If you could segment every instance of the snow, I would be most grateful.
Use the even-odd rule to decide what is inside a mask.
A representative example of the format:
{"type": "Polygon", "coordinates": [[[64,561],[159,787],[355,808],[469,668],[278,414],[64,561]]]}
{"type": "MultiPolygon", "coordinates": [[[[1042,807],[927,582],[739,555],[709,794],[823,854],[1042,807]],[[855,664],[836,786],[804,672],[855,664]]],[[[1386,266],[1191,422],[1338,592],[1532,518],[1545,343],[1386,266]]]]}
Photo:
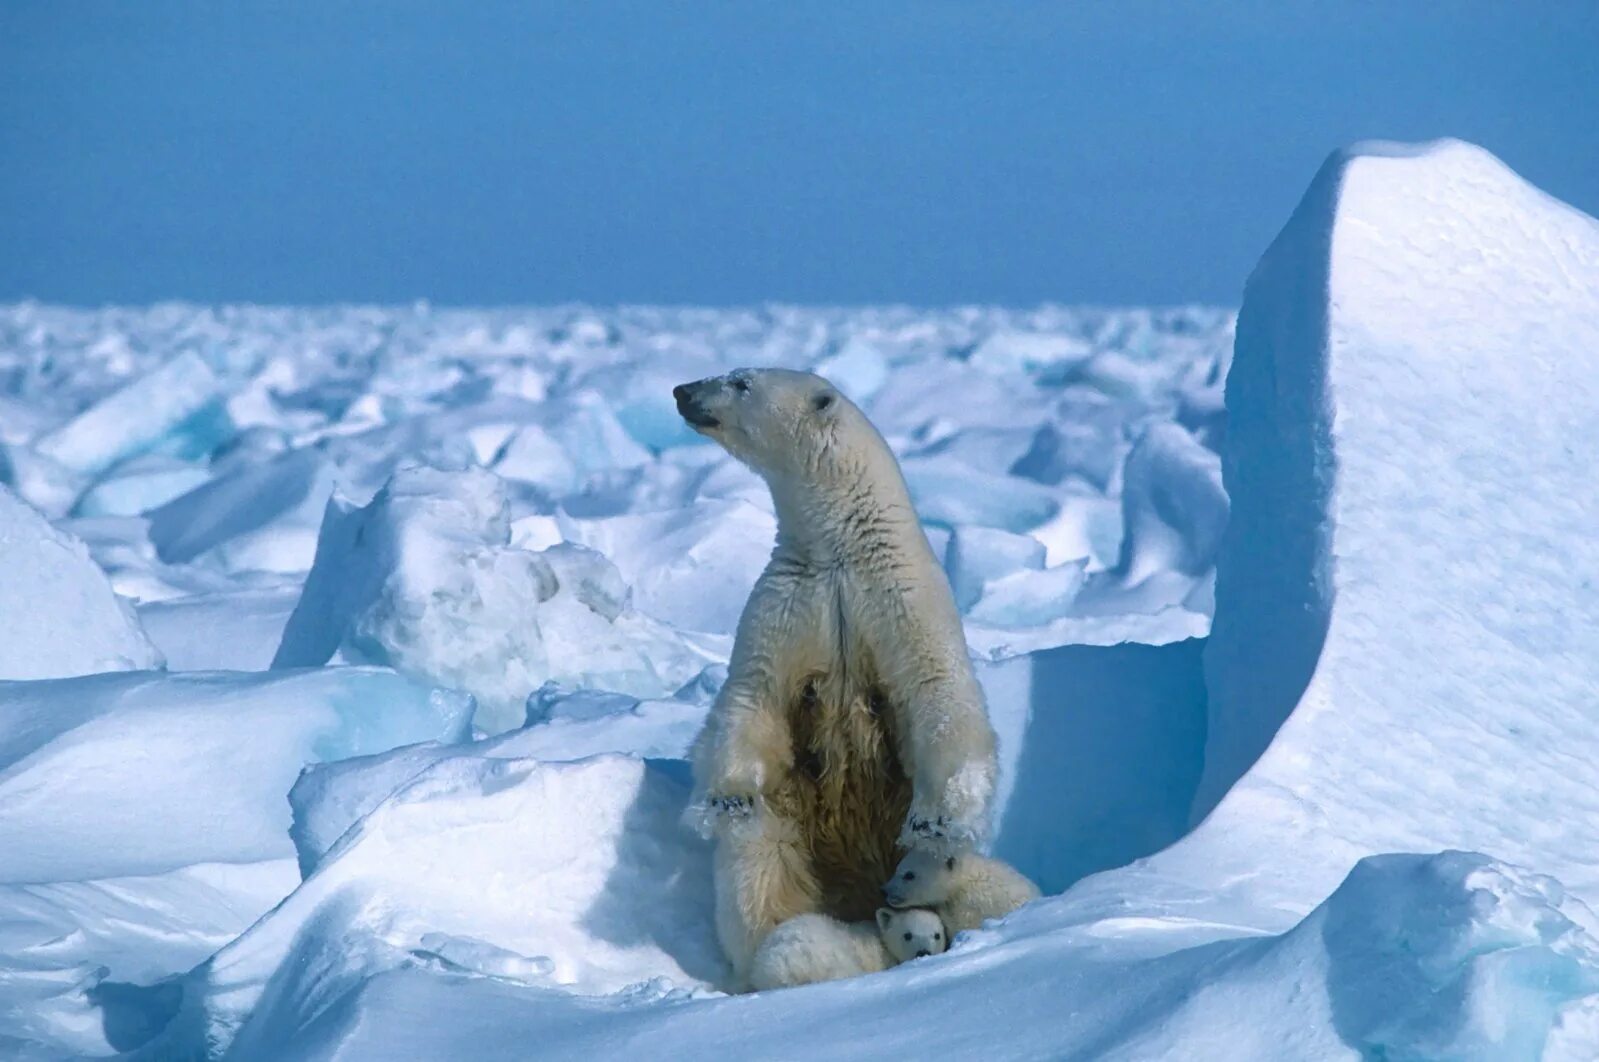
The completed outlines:
{"type": "Polygon", "coordinates": [[[469,733],[471,702],[457,693],[423,687],[380,669],[348,668],[268,674],[135,672],[0,686],[0,851],[0,882],[36,883],[154,874],[197,863],[257,861],[291,856],[285,796],[304,763],[354,756],[421,740],[460,740],[469,733]]]}
{"type": "Polygon", "coordinates": [[[1361,145],[1332,158],[1250,281],[1237,322],[1225,309],[587,308],[0,307],[0,434],[13,493],[0,494],[7,619],[0,687],[0,1056],[211,1058],[840,1057],[1584,1059],[1599,1056],[1599,872],[1590,695],[1598,685],[1595,506],[1583,457],[1599,405],[1599,225],[1535,191],[1478,148],[1361,145]],[[730,997],[711,915],[709,849],[682,825],[689,748],[721,683],[740,609],[772,546],[771,503],[760,480],[677,422],[669,388],[744,363],[822,368],[863,405],[896,450],[954,590],[1000,745],[994,852],[1039,882],[1046,897],[955,941],[949,952],[864,978],[730,997]]]}
{"type": "Polygon", "coordinates": [[[727,976],[711,926],[709,862],[703,842],[679,822],[690,792],[685,764],[610,755],[564,764],[462,754],[428,765],[345,834],[294,894],[268,916],[185,979],[182,1010],[156,1046],[177,1053],[200,1043],[232,1047],[243,1057],[291,1057],[297,1053],[284,1041],[308,1019],[306,998],[349,988],[387,970],[420,963],[446,972],[493,976],[508,983],[603,996],[659,978],[684,983],[707,983],[727,976]]]}
{"type": "Polygon", "coordinates": [[[628,606],[628,587],[602,554],[565,542],[536,553],[510,547],[509,508],[501,480],[479,467],[455,472],[413,466],[397,473],[367,507],[356,508],[336,499],[329,507],[304,595],[289,620],[273,667],[319,666],[338,654],[346,660],[387,665],[425,681],[468,691],[478,699],[477,726],[494,733],[524,723],[526,698],[548,679],[597,685],[638,696],[667,695],[694,676],[710,659],[628,606]]]}
{"type": "Polygon", "coordinates": [[[1363,853],[1474,849],[1554,875],[1578,895],[1599,903],[1599,799],[1585,760],[1592,691],[1599,683],[1599,546],[1588,531],[1599,516],[1580,442],[1599,422],[1599,223],[1543,195],[1481,149],[1449,140],[1416,148],[1372,144],[1338,155],[1325,167],[1249,282],[1228,391],[1227,477],[1236,511],[1218,564],[1216,629],[1208,651],[1209,716],[1205,774],[1195,812],[1211,816],[1183,845],[1205,848],[1211,882],[1267,847],[1288,857],[1251,873],[1251,889],[1293,911],[1313,905],[1363,853]]]}
{"type": "Polygon", "coordinates": [[[162,657],[146,637],[130,607],[116,596],[104,572],[95,565],[82,541],[56,528],[4,487],[0,486],[0,592],[4,637],[0,637],[0,679],[49,679],[107,671],[159,667],[162,657]]]}

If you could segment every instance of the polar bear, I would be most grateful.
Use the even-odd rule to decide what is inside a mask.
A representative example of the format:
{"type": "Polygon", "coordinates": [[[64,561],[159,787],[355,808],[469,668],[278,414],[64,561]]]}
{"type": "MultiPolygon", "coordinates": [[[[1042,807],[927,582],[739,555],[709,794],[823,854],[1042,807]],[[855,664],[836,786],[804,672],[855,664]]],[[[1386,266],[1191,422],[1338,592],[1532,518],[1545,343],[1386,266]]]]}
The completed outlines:
{"type": "Polygon", "coordinates": [[[895,909],[884,907],[877,910],[874,923],[844,923],[823,914],[809,914],[790,919],[765,936],[752,959],[749,980],[756,991],[809,984],[883,970],[910,959],[939,954],[947,948],[949,935],[938,915],[929,909],[895,909]]]}
{"type": "Polygon", "coordinates": [[[945,856],[970,851],[986,838],[996,771],[995,740],[947,579],[931,551],[893,452],[861,411],[824,379],[801,371],[743,369],[673,389],[683,419],[765,478],[779,521],[774,555],[753,589],[737,629],[729,675],[692,750],[698,824],[715,841],[716,923],[720,942],[738,978],[746,977],[755,948],[774,927],[801,914],[820,913],[848,923],[870,920],[899,858],[907,848],[945,856]]]}
{"type": "Polygon", "coordinates": [[[942,856],[922,850],[911,850],[901,861],[893,877],[884,889],[884,900],[895,908],[932,908],[937,912],[950,935],[979,927],[987,920],[1005,916],[1042,895],[1035,884],[1007,863],[972,853],[942,856]]]}

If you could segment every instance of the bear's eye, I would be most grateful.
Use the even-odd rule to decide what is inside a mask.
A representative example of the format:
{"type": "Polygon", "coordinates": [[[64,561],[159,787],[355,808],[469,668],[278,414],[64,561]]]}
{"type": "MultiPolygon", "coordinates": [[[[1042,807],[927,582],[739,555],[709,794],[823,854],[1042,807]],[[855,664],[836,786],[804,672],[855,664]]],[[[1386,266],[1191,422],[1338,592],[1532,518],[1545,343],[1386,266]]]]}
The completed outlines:
{"type": "Polygon", "coordinates": [[[813,399],[813,407],[818,411],[826,410],[833,403],[833,395],[826,393],[817,395],[813,399]]]}
{"type": "Polygon", "coordinates": [[[904,940],[908,942],[912,940],[913,934],[908,931],[904,933],[904,940]]]}
{"type": "Polygon", "coordinates": [[[955,867],[955,863],[956,861],[954,857],[949,857],[946,864],[948,870],[954,871],[955,867]]]}
{"type": "Polygon", "coordinates": [[[941,941],[942,937],[941,938],[941,933],[935,933],[933,937],[934,941],[941,941]]]}
{"type": "Polygon", "coordinates": [[[750,386],[747,380],[740,378],[735,378],[732,383],[734,390],[741,394],[749,392],[750,386]]]}
{"type": "Polygon", "coordinates": [[[906,872],[903,878],[907,881],[914,880],[916,876],[914,872],[906,872]]]}

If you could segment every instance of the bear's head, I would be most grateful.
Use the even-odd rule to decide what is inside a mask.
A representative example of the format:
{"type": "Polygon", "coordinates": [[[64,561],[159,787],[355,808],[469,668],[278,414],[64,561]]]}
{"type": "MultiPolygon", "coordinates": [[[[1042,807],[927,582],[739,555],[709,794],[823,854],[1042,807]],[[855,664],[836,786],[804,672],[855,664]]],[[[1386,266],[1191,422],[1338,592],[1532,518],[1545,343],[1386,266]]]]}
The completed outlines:
{"type": "Polygon", "coordinates": [[[894,908],[907,908],[938,905],[948,900],[954,888],[959,857],[938,854],[919,849],[911,849],[900,862],[894,875],[883,889],[886,902],[894,908]]]}
{"type": "Polygon", "coordinates": [[[858,438],[862,428],[876,436],[863,414],[829,382],[815,374],[779,369],[739,369],[724,375],[679,385],[673,391],[679,413],[694,430],[710,438],[763,477],[813,482],[826,479],[840,462],[859,462],[863,455],[862,447],[840,444],[842,440],[858,438]]]}
{"type": "Polygon", "coordinates": [[[942,921],[936,912],[923,908],[900,909],[884,907],[877,910],[876,919],[881,941],[897,962],[943,953],[948,945],[947,935],[942,921]]]}

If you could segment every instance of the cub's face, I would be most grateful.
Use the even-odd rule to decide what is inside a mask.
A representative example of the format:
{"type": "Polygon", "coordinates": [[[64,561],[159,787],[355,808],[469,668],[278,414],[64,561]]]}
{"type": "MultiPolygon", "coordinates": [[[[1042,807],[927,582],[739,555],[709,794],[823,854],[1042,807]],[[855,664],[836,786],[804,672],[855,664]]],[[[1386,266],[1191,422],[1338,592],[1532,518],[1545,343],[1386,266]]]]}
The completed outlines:
{"type": "Polygon", "coordinates": [[[883,889],[886,902],[896,908],[935,906],[948,900],[953,888],[957,857],[940,857],[924,851],[912,849],[899,863],[894,875],[883,889]]]}
{"type": "Polygon", "coordinates": [[[877,909],[876,918],[881,939],[892,956],[899,962],[944,952],[948,945],[947,933],[939,916],[933,911],[919,908],[899,909],[885,907],[877,909]]]}
{"type": "Polygon", "coordinates": [[[694,430],[716,441],[733,456],[764,476],[798,475],[813,478],[824,475],[842,429],[861,414],[827,381],[812,374],[778,369],[739,369],[727,374],[677,386],[673,392],[679,413],[694,430]]]}

